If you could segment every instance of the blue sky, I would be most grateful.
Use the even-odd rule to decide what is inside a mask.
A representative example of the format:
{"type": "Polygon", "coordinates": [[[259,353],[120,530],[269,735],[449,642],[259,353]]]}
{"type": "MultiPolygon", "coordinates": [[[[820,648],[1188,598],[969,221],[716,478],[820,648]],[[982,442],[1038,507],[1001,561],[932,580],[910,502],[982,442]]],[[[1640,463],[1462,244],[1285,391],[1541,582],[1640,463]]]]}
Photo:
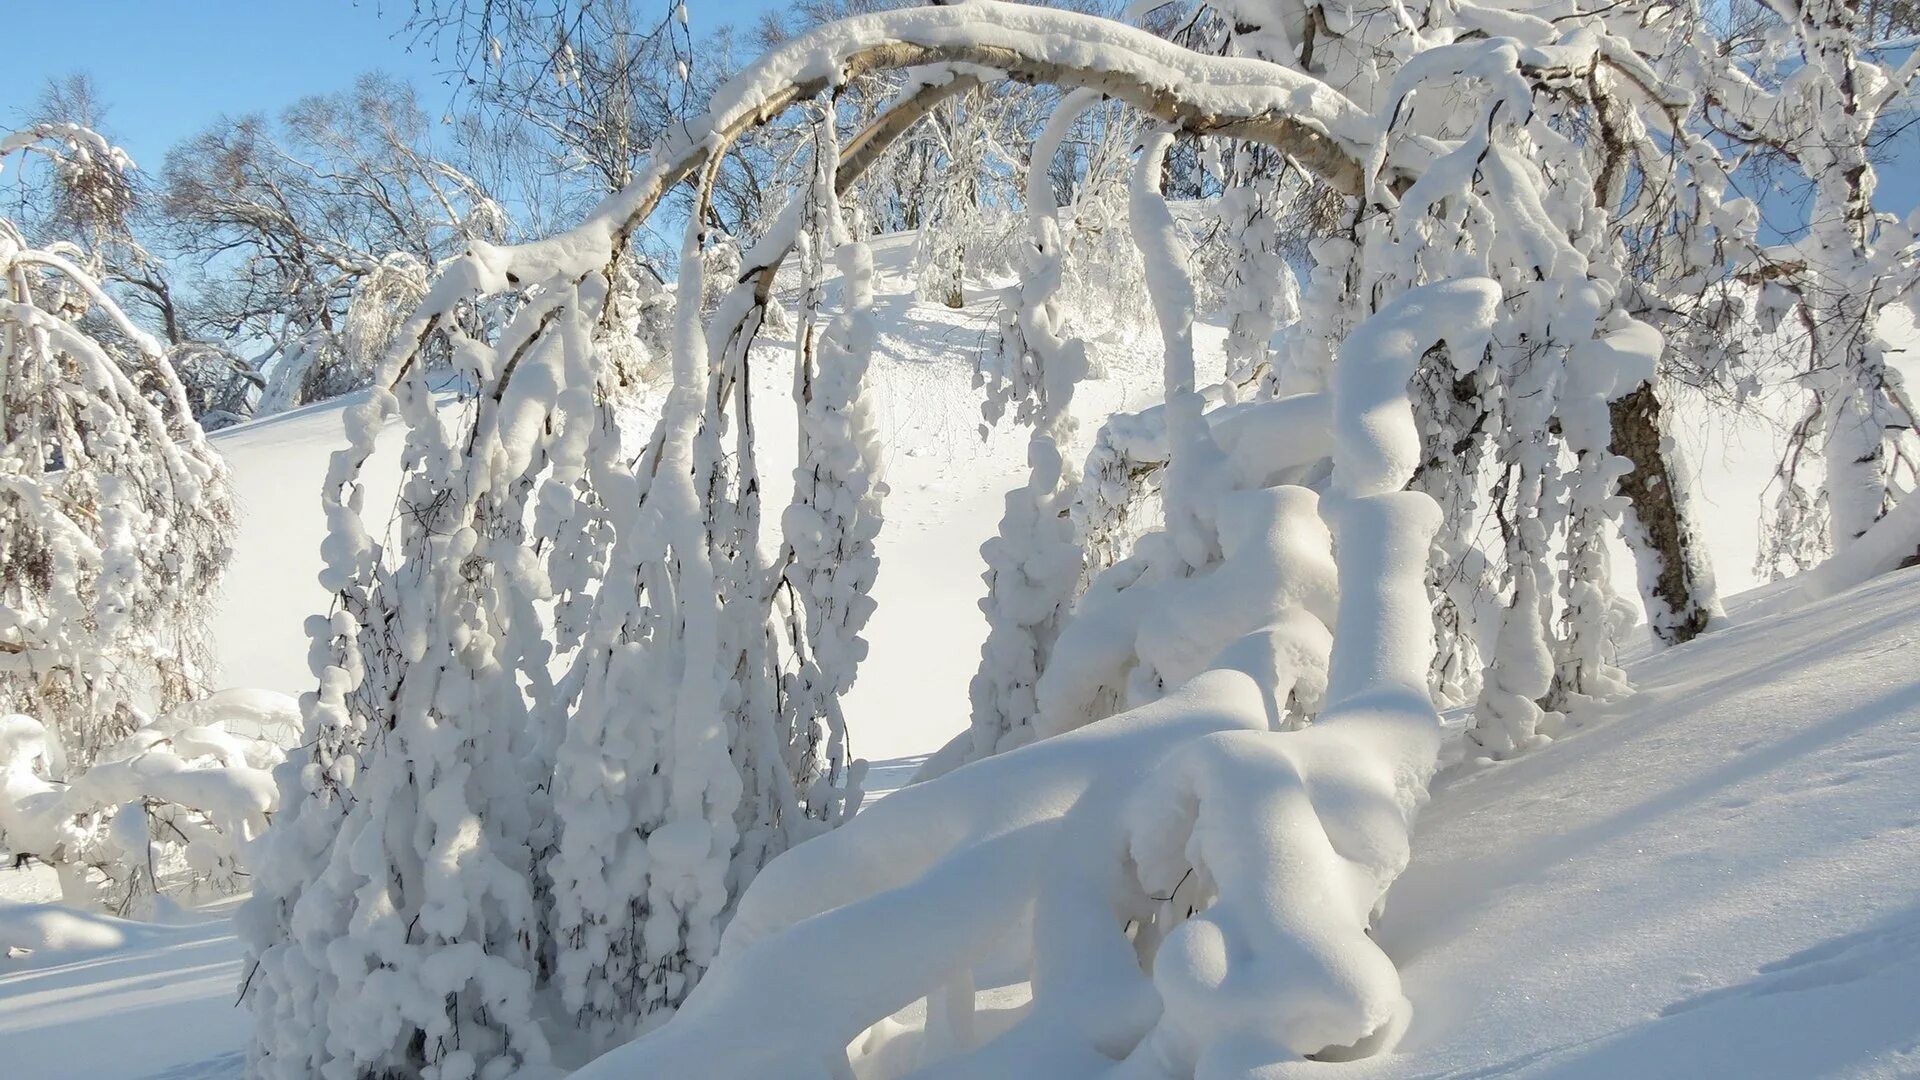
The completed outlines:
{"type": "MultiPolygon", "coordinates": [[[[411,0],[75,0],[2,0],[7,61],[0,64],[0,128],[10,127],[37,98],[47,80],[80,70],[92,74],[110,108],[104,125],[145,171],[158,171],[168,148],[223,114],[274,113],[304,96],[346,89],[362,71],[383,70],[413,80],[429,110],[453,100],[441,77],[446,67],[399,32],[411,0]]],[[[687,0],[695,32],[727,22],[745,23],[778,0],[687,0]]]]}

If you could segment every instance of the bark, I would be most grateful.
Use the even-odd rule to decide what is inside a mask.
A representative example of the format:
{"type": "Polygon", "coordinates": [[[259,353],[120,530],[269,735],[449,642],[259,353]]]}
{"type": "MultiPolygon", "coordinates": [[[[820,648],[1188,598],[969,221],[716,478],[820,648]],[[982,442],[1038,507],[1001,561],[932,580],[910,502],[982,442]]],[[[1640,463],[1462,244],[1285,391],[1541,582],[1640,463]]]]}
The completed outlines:
{"type": "Polygon", "coordinates": [[[1633,470],[1620,478],[1617,490],[1631,502],[1631,512],[1641,528],[1626,530],[1630,545],[1648,549],[1637,553],[1641,570],[1641,590],[1648,608],[1648,620],[1658,640],[1669,645],[1687,642],[1706,630],[1711,616],[1709,590],[1702,588],[1705,553],[1698,544],[1698,534],[1687,514],[1667,455],[1659,400],[1652,383],[1642,383],[1637,389],[1609,403],[1612,426],[1611,451],[1633,463],[1633,470]]]}

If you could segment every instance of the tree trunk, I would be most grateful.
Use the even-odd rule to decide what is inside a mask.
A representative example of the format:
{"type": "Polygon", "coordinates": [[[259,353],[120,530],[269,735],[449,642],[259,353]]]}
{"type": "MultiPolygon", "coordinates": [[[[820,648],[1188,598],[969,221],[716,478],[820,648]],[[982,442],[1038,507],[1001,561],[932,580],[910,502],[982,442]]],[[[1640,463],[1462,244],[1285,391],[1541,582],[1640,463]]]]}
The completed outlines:
{"type": "Polygon", "coordinates": [[[1631,462],[1634,468],[1619,479],[1619,492],[1627,498],[1638,527],[1623,530],[1638,559],[1642,595],[1647,607],[1648,622],[1658,640],[1669,645],[1687,642],[1706,630],[1714,603],[1711,571],[1676,480],[1676,471],[1669,463],[1659,400],[1650,382],[1611,402],[1611,451],[1631,462]]]}

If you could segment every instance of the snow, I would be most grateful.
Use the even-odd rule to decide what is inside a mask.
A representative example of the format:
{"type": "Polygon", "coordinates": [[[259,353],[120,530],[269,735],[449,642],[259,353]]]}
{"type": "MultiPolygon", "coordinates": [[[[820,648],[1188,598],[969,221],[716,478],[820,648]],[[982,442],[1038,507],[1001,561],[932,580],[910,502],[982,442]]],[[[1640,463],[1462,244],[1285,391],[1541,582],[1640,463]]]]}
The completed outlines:
{"type": "MultiPolygon", "coordinates": [[[[258,551],[220,637],[271,644],[246,681],[305,691],[303,746],[281,754],[290,700],[273,689],[229,690],[151,723],[130,708],[64,751],[61,716],[0,716],[0,824],[11,848],[55,863],[71,900],[83,867],[105,874],[121,913],[206,920],[153,897],[152,823],[168,823],[194,869],[255,897],[235,915],[252,1030],[243,1066],[212,1019],[191,1048],[144,1015],[206,1011],[170,952],[191,944],[230,966],[224,919],[152,927],[69,915],[31,866],[0,882],[0,997],[46,1028],[106,1026],[158,1049],[83,1040],[86,1070],[462,1078],[1912,1075],[1919,1056],[1911,651],[1920,502],[1881,517],[1911,485],[1911,410],[1886,358],[1879,311],[1913,276],[1912,227],[1873,215],[1868,136],[1920,53],[1890,79],[1848,40],[1854,13],[1831,3],[1793,13],[1759,55],[1798,52],[1781,78],[1630,13],[1298,8],[1294,0],[1223,0],[1187,27],[1193,49],[1096,18],[991,1],[856,14],[779,42],[577,229],[415,267],[347,318],[356,351],[395,338],[375,391],[234,435],[266,467],[245,480],[262,505],[284,504],[244,539],[258,551]],[[813,127],[813,195],[757,246],[799,252],[799,290],[709,240],[705,203],[730,143],[822,90],[909,65],[1102,94],[1166,127],[1124,128],[1135,161],[1123,237],[1142,297],[1108,282],[1102,300],[1152,310],[1159,340],[1143,344],[1061,289],[1076,279],[1051,198],[1031,199],[1018,281],[959,313],[917,307],[912,280],[961,308],[958,235],[923,234],[921,273],[841,219],[832,106],[813,127]],[[1615,480],[1653,457],[1672,500],[1705,506],[1656,426],[1612,455],[1613,395],[1696,359],[1711,378],[1740,376],[1743,343],[1716,340],[1764,276],[1764,325],[1790,301],[1811,347],[1755,572],[1818,569],[1723,606],[1705,567],[1642,584],[1662,639],[1718,633],[1620,666],[1634,605],[1612,590],[1623,528],[1643,570],[1677,558],[1657,503],[1623,525],[1615,480]],[[1213,208],[1253,215],[1204,240],[1162,191],[1174,131],[1233,133],[1352,195],[1278,353],[1278,240],[1243,189],[1213,208]],[[681,248],[672,343],[615,342],[629,239],[673,187],[697,181],[681,248]],[[1725,143],[1776,143],[1814,187],[1808,237],[1765,252],[1725,143]],[[957,426],[900,437],[899,388],[945,419],[972,411],[957,375],[981,363],[983,435],[954,469],[957,426]],[[289,487],[308,465],[280,460],[305,421],[328,422],[317,520],[289,487]],[[603,403],[596,365],[672,361],[644,403],[603,403]],[[970,693],[894,675],[855,682],[876,633],[878,665],[947,678],[947,659],[982,654],[970,693]],[[792,475],[776,556],[763,529],[763,476],[792,475]],[[987,637],[941,578],[973,579],[983,562],[987,637]],[[455,377],[482,391],[453,403],[425,368],[448,343],[455,377]],[[1080,437],[1080,417],[1113,415],[1139,388],[1157,407],[1080,437]],[[1696,89],[1732,129],[1695,138],[1696,89]]],[[[213,608],[122,504],[156,485],[36,451],[30,472],[93,478],[102,512],[41,545],[95,591],[96,629],[110,638],[169,584],[179,622],[213,608]]],[[[226,468],[198,431],[119,424],[105,443],[179,457],[164,475],[225,526],[226,468]]],[[[30,296],[15,320],[45,354],[49,342],[106,371],[100,351],[30,296]]],[[[985,138],[948,131],[950,172],[965,176],[985,138]]],[[[26,254],[112,308],[63,256],[26,254]]],[[[1064,116],[1038,141],[1036,184],[1050,171],[1064,116]]],[[[79,588],[42,606],[83,629],[79,588]]],[[[206,566],[226,564],[227,531],[207,529],[206,566]]]]}
{"type": "MultiPolygon", "coordinates": [[[[215,633],[222,677],[227,683],[297,695],[311,689],[305,616],[327,610],[328,595],[317,582],[322,565],[319,542],[326,529],[319,493],[329,465],[328,455],[343,444],[342,413],[366,398],[360,393],[289,411],[217,432],[210,439],[229,462],[241,520],[231,564],[222,586],[221,614],[215,633]]],[[[383,436],[379,452],[368,468],[368,506],[392,505],[399,485],[398,439],[383,436]]]]}
{"type": "MultiPolygon", "coordinates": [[[[1920,682],[1910,658],[1920,635],[1920,572],[1905,571],[1784,615],[1730,601],[1732,623],[1694,644],[1630,663],[1639,692],[1542,751],[1496,767],[1456,766],[1439,777],[1378,935],[1414,1008],[1396,1053],[1362,1063],[1289,1065],[1272,1075],[1407,1078],[1486,1076],[1700,1077],[1909,1076],[1920,1067],[1920,870],[1910,856],[1920,825],[1920,682]]],[[[972,363],[996,331],[985,304],[959,312],[911,302],[910,237],[876,243],[878,332],[871,397],[890,484],[868,658],[846,703],[854,753],[875,761],[868,789],[884,793],[967,724],[967,688],[984,634],[978,547],[995,529],[1005,491],[1025,482],[1025,436],[1014,430],[977,442],[972,363]]],[[[224,914],[188,927],[129,923],[10,903],[0,910],[0,943],[36,951],[0,960],[0,1026],[9,1077],[239,1077],[248,1017],[231,1006],[243,971],[224,914]]],[[[219,433],[245,514],[217,628],[226,682],[293,693],[310,689],[303,617],[321,609],[318,490],[349,399],[312,406],[219,433]]],[[[1704,467],[1707,534],[1730,592],[1747,582],[1769,434],[1682,421],[1674,427],[1704,467]]],[[[1081,388],[1087,417],[1154,404],[1159,374],[1138,352],[1108,345],[1114,379],[1081,388]]],[[[396,447],[383,435],[366,505],[391,504],[396,447]]],[[[44,872],[2,870],[0,896],[49,898],[44,872]]],[[[1228,453],[1289,432],[1244,421],[1243,435],[1215,432],[1228,453]]],[[[790,378],[782,364],[761,364],[756,395],[777,402],[790,378]]],[[[766,447],[793,446],[792,420],[769,408],[766,447]]],[[[1200,363],[1219,363],[1219,329],[1200,325],[1200,363]]],[[[975,1037],[996,1034],[1010,1018],[983,1009],[975,1037]]],[[[906,845],[894,871],[925,855],[906,845]]]]}
{"type": "Polygon", "coordinates": [[[32,955],[0,959],[0,1038],[8,1048],[6,1075],[24,1080],[46,1080],[74,1076],[152,1080],[211,1080],[241,1076],[246,1015],[234,1006],[241,977],[240,947],[226,918],[230,904],[208,911],[206,921],[180,926],[129,923],[98,916],[52,915],[47,905],[22,905],[0,900],[0,947],[23,939],[42,943],[32,955]]]}
{"type": "Polygon", "coordinates": [[[1549,750],[1494,769],[1442,774],[1414,836],[1414,860],[1397,885],[1379,934],[1417,1006],[1397,1056],[1345,1067],[1343,1077],[1788,1077],[1910,1077],[1920,1070],[1920,865],[1911,857],[1920,834],[1920,676],[1910,658],[1920,635],[1920,572],[1901,571],[1837,598],[1781,616],[1744,620],[1736,601],[1732,626],[1630,666],[1639,692],[1549,750]]]}

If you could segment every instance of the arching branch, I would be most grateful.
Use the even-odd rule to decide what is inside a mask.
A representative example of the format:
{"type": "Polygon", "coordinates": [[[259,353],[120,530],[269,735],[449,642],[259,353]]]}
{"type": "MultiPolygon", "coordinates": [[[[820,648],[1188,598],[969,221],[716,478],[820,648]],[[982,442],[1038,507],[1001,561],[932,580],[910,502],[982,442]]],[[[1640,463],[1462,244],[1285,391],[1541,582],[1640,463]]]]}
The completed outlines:
{"type": "MultiPolygon", "coordinates": [[[[606,200],[577,228],[547,240],[507,248],[475,243],[470,254],[448,268],[429,300],[400,335],[379,382],[390,387],[406,372],[458,297],[497,292],[552,278],[581,279],[616,262],[628,238],[651,216],[667,192],[698,173],[711,155],[797,103],[864,74],[949,64],[1022,82],[1099,90],[1181,130],[1244,138],[1273,146],[1342,192],[1359,193],[1372,119],[1357,104],[1311,76],[1262,61],[1199,55],[1140,30],[1094,16],[980,0],[965,6],[914,8],[853,17],[800,36],[748,69],[719,91],[706,115],[683,126],[656,152],[635,182],[606,200]]],[[[877,123],[875,132],[849,144],[852,156],[876,154],[898,134],[877,123]]],[[[901,131],[918,118],[901,116],[901,131]]]]}
{"type": "MultiPolygon", "coordinates": [[[[956,75],[947,81],[922,87],[886,111],[842,149],[834,177],[835,192],[843,195],[903,136],[938,105],[982,85],[980,79],[971,75],[956,75]]],[[[780,268],[798,238],[798,200],[749,254],[738,280],[743,287],[750,284],[751,300],[714,340],[735,343],[751,313],[765,307],[780,268]]]]}
{"type": "MultiPolygon", "coordinates": [[[[629,237],[653,214],[668,191],[698,174],[713,156],[795,104],[867,74],[946,65],[968,76],[1098,91],[1180,131],[1244,139],[1272,147],[1337,191],[1354,196],[1365,191],[1368,163],[1377,160],[1380,127],[1374,115],[1313,75],[1256,59],[1204,55],[1108,18],[987,0],[963,5],[912,8],[855,16],[799,36],[750,67],[716,93],[707,114],[682,126],[654,155],[635,181],[603,202],[581,226],[550,239],[506,248],[476,243],[470,255],[448,268],[428,303],[400,335],[381,382],[390,386],[405,372],[451,306],[448,292],[475,296],[557,278],[577,281],[618,261],[629,237]]],[[[918,94],[850,143],[841,165],[855,176],[934,104],[960,89],[957,80],[926,90],[934,95],[917,105],[918,94]]],[[[1515,63],[1548,79],[1579,62],[1619,67],[1618,61],[1596,46],[1580,49],[1517,53],[1515,63]]],[[[1645,92],[1660,101],[1657,86],[1645,92]]]]}

